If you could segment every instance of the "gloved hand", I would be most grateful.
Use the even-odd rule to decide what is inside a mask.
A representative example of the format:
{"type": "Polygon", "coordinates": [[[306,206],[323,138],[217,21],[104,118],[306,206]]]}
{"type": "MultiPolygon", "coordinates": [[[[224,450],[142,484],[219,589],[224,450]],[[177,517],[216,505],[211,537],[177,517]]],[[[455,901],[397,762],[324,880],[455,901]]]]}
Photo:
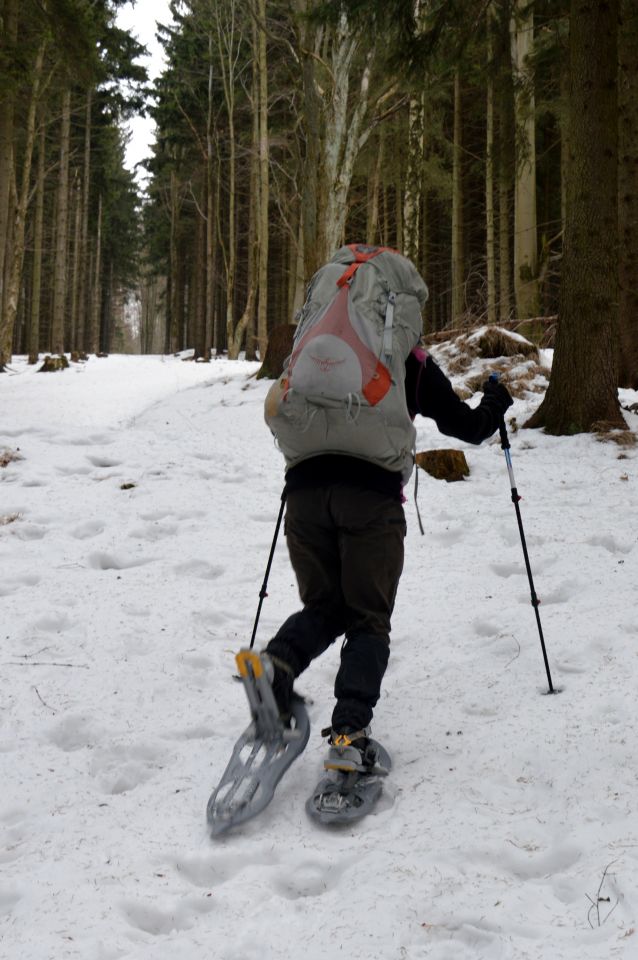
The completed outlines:
{"type": "Polygon", "coordinates": [[[498,406],[502,414],[513,404],[513,399],[505,386],[500,380],[492,379],[488,379],[483,383],[482,388],[484,396],[490,403],[490,405],[498,406]]]}

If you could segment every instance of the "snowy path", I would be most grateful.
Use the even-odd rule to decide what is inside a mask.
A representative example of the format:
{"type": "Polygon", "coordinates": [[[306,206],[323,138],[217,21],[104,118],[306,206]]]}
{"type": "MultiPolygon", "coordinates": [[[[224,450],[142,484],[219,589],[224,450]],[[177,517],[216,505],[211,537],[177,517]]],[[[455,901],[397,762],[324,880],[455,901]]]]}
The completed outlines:
{"type": "MultiPolygon", "coordinates": [[[[582,437],[558,439],[523,430],[512,437],[513,458],[554,682],[564,693],[543,697],[547,686],[502,452],[497,442],[475,449],[439,436],[431,423],[420,421],[419,447],[463,447],[473,474],[466,483],[446,485],[421,475],[420,501],[427,536],[419,537],[412,501],[406,507],[409,529],[405,569],[394,619],[392,658],[373,730],[393,754],[394,770],[377,814],[355,828],[331,834],[307,821],[303,804],[320,771],[323,747],[318,731],[329,719],[337,648],[312,665],[299,688],[313,699],[311,742],[262,817],[214,844],[205,833],[204,805],[248,716],[243,694],[232,680],[233,652],[248,639],[282,490],[282,463],[261,418],[266,384],[250,379],[254,364],[186,365],[175,359],[112,357],[60,375],[39,378],[17,363],[18,376],[0,377],[0,450],[19,448],[23,458],[0,470],[0,595],[2,654],[0,709],[0,957],[15,960],[317,960],[342,955],[350,960],[593,960],[638,956],[638,747],[636,692],[638,685],[638,460],[636,451],[582,437]],[[589,910],[607,866],[599,913],[589,910]]],[[[262,644],[298,602],[283,542],[277,553],[259,635],[262,644]]],[[[530,404],[518,400],[512,412],[521,423],[530,404]]]]}

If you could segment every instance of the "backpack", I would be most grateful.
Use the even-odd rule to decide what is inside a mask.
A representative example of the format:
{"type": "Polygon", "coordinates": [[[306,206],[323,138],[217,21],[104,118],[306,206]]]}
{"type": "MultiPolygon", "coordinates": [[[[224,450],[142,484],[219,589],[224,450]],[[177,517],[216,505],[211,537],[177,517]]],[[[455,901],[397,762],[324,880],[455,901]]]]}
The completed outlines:
{"type": "Polygon", "coordinates": [[[390,248],[352,244],[341,248],[312,278],[294,337],[292,352],[278,381],[271,388],[266,399],[265,418],[289,467],[318,454],[340,454],[361,458],[390,471],[400,472],[406,483],[413,469],[416,432],[407,409],[404,384],[406,359],[423,334],[421,310],[428,297],[427,287],[411,261],[390,248]]]}

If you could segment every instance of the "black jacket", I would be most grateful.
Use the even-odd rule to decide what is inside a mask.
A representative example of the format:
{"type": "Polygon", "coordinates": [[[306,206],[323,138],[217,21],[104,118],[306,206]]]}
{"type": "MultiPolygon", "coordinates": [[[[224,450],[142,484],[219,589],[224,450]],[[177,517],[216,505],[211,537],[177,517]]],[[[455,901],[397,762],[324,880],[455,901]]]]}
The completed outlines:
{"type": "MultiPolygon", "coordinates": [[[[509,404],[497,395],[485,393],[476,409],[472,408],[458,397],[449,380],[434,360],[418,350],[410,354],[406,362],[405,392],[409,413],[413,418],[418,414],[433,419],[441,433],[474,444],[479,444],[493,434],[498,428],[500,420],[509,404]]],[[[400,499],[402,488],[401,475],[384,469],[367,461],[343,455],[325,454],[306,459],[286,472],[286,490],[324,486],[337,483],[344,483],[378,491],[400,499]]]]}

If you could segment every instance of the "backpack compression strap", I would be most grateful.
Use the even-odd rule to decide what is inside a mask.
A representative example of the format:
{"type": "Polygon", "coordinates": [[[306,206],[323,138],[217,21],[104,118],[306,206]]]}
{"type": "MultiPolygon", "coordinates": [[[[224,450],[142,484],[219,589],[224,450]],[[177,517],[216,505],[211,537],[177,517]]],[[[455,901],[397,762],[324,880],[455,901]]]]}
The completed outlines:
{"type": "MultiPolygon", "coordinates": [[[[337,282],[337,286],[341,288],[350,283],[358,268],[381,253],[386,252],[397,254],[400,252],[390,247],[369,246],[357,244],[348,245],[355,258],[354,262],[348,266],[337,282]]],[[[396,300],[396,293],[390,291],[386,311],[383,342],[383,352],[388,361],[392,358],[392,334],[394,318],[394,311],[396,300]]]]}
{"type": "Polygon", "coordinates": [[[399,253],[400,252],[390,247],[370,246],[355,244],[349,244],[348,246],[355,258],[354,262],[348,266],[337,282],[337,287],[342,287],[349,283],[359,267],[383,252],[399,253]]]}

